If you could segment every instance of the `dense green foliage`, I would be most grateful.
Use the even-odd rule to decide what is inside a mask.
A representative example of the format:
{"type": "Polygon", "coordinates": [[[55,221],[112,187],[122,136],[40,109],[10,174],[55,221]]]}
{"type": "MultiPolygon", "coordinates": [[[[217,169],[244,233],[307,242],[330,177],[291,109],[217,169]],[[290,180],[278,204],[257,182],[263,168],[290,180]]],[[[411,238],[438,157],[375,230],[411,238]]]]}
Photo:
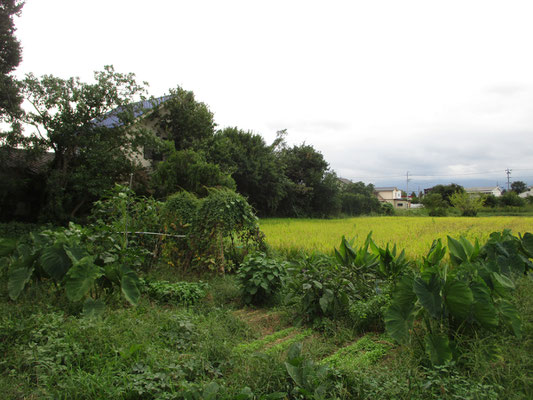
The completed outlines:
{"type": "Polygon", "coordinates": [[[246,304],[253,304],[260,305],[272,300],[281,288],[287,271],[286,263],[273,259],[269,259],[264,253],[259,252],[247,255],[237,271],[237,276],[242,292],[243,299],[246,304]]]}
{"type": "MultiPolygon", "coordinates": [[[[135,110],[132,101],[145,93],[145,87],[137,83],[133,74],[122,74],[114,71],[113,67],[106,67],[103,71],[95,72],[95,83],[84,83],[77,78],[63,79],[52,76],[45,76],[38,78],[30,74],[22,81],[23,94],[34,110],[25,115],[25,122],[33,127],[30,137],[31,147],[42,153],[49,151],[53,152],[52,161],[42,167],[46,176],[45,196],[40,215],[42,219],[64,223],[80,213],[87,213],[92,203],[117,182],[126,181],[139,167],[134,160],[134,155],[142,150],[143,146],[156,141],[152,131],[135,124],[135,110]],[[98,123],[108,117],[110,112],[116,120],[112,126],[98,123]]],[[[26,136],[19,135],[21,144],[28,144],[26,136]]]]}
{"type": "MultiPolygon", "coordinates": [[[[8,121],[20,114],[20,104],[22,100],[16,81],[11,74],[14,69],[18,66],[21,60],[21,48],[20,44],[14,35],[15,29],[13,17],[21,12],[24,2],[16,0],[3,0],[0,4],[0,122],[8,121]]],[[[9,142],[9,133],[0,132],[0,144],[5,141],[9,142]]]]}
{"type": "Polygon", "coordinates": [[[212,113],[206,104],[196,101],[193,91],[184,90],[181,86],[170,90],[169,99],[154,112],[150,115],[150,119],[154,122],[161,136],[173,141],[176,151],[192,149],[197,150],[204,149],[214,133],[215,124],[212,113]]]}
{"type": "Polygon", "coordinates": [[[219,166],[215,164],[207,162],[201,154],[191,150],[173,151],[169,153],[167,158],[158,164],[152,177],[153,183],[156,187],[157,191],[160,196],[167,196],[180,190],[184,190],[202,196],[206,196],[208,188],[213,187],[226,187],[231,189],[235,189],[235,182],[232,177],[228,174],[223,173],[219,166]]]}
{"type": "Polygon", "coordinates": [[[189,306],[197,303],[206,296],[207,283],[199,282],[176,282],[172,283],[167,281],[141,282],[143,292],[147,293],[149,297],[162,303],[166,303],[189,306]]]}
{"type": "Polygon", "coordinates": [[[452,206],[460,210],[462,216],[476,216],[480,210],[483,206],[485,199],[483,196],[473,195],[468,194],[465,192],[456,192],[450,197],[450,201],[452,206]]]}
{"type": "Polygon", "coordinates": [[[530,233],[519,239],[512,236],[507,230],[500,234],[494,233],[483,248],[477,242],[473,245],[464,238],[458,240],[448,237],[451,265],[442,261],[446,252],[440,241],[434,242],[427,256],[423,258],[419,272],[405,274],[400,280],[394,294],[392,303],[385,316],[387,331],[392,337],[401,342],[415,340],[420,331],[424,331],[425,349],[433,365],[442,365],[458,357],[453,339],[461,334],[471,334],[480,328],[495,329],[499,326],[508,326],[517,337],[521,338],[521,321],[517,310],[510,300],[510,291],[514,289],[513,274],[525,274],[533,265],[529,259],[533,257],[531,245],[533,237],[530,233]],[[416,319],[423,324],[419,331],[412,331],[416,319]]]}
{"type": "Polygon", "coordinates": [[[236,184],[238,192],[247,198],[250,203],[257,211],[259,215],[274,215],[278,210],[279,203],[285,195],[286,178],[281,167],[278,157],[272,146],[268,146],[260,135],[242,131],[237,128],[226,128],[216,133],[208,152],[209,159],[218,165],[225,171],[230,173],[236,184]]]}
{"type": "Polygon", "coordinates": [[[39,284],[49,281],[63,290],[70,301],[77,302],[85,300],[84,306],[86,313],[96,306],[94,302],[112,296],[116,287],[120,288],[127,301],[135,305],[140,297],[137,274],[125,262],[120,256],[123,250],[112,237],[108,237],[106,243],[102,242],[99,232],[77,226],[71,223],[68,229],[46,230],[37,233],[33,233],[17,242],[2,239],[2,256],[7,256],[8,276],[8,291],[11,299],[16,300],[27,285],[32,281],[39,284]]]}
{"type": "Polygon", "coordinates": [[[355,183],[350,183],[342,187],[341,197],[342,207],[342,212],[346,215],[354,216],[363,214],[380,213],[382,212],[381,204],[374,194],[374,186],[370,184],[366,185],[362,182],[357,182],[355,183]]]}
{"type": "Polygon", "coordinates": [[[511,190],[517,194],[523,193],[524,192],[528,190],[527,184],[525,182],[521,181],[513,181],[511,185],[511,190]]]}

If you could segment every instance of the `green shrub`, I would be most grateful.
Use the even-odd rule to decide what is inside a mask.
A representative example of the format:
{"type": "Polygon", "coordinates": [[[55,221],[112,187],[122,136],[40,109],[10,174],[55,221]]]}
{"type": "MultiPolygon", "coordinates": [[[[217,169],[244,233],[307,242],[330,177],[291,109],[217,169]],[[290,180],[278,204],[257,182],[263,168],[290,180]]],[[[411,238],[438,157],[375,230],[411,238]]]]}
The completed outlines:
{"type": "Polygon", "coordinates": [[[258,220],[251,207],[243,196],[229,189],[215,189],[210,191],[209,195],[203,200],[198,212],[191,239],[195,249],[196,257],[211,269],[216,269],[223,274],[226,270],[226,263],[225,252],[234,252],[237,245],[242,246],[247,249],[264,247],[263,236],[258,227],[258,220]]]}
{"type": "Polygon", "coordinates": [[[237,277],[241,290],[243,299],[246,304],[253,304],[257,305],[267,303],[272,301],[274,295],[280,290],[287,272],[287,263],[268,258],[265,253],[257,252],[248,255],[240,266],[237,272],[237,277]]]}
{"type": "Polygon", "coordinates": [[[525,206],[526,202],[523,198],[519,197],[518,194],[512,191],[510,191],[503,194],[503,195],[498,198],[498,203],[502,206],[521,207],[525,206]]]}
{"type": "Polygon", "coordinates": [[[91,214],[91,228],[95,234],[100,234],[99,240],[103,243],[110,239],[123,250],[121,254],[121,261],[131,265],[147,268],[151,267],[159,255],[163,236],[155,234],[161,232],[161,212],[162,204],[152,198],[139,197],[128,187],[120,185],[115,185],[114,189],[107,192],[101,200],[95,202],[91,214]]]}
{"type": "Polygon", "coordinates": [[[199,207],[200,207],[201,201],[192,193],[185,191],[180,191],[169,196],[163,204],[162,211],[163,222],[166,227],[174,224],[173,229],[176,233],[183,234],[189,231],[190,226],[193,224],[199,207]]]}
{"type": "Polygon", "coordinates": [[[460,210],[462,216],[466,216],[475,217],[484,204],[485,198],[481,196],[469,194],[465,192],[457,192],[451,195],[450,200],[452,206],[460,210]]]}
{"type": "Polygon", "coordinates": [[[384,203],[381,204],[381,212],[385,215],[394,215],[395,213],[394,207],[392,204],[384,202],[384,203]]]}

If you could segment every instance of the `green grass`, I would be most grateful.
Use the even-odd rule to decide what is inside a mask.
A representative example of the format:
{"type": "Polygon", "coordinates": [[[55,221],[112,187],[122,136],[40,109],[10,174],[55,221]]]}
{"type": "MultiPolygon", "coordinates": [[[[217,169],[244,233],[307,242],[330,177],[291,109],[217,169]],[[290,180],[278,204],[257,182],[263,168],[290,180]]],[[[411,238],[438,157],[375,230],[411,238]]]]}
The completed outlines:
{"type": "Polygon", "coordinates": [[[329,365],[343,371],[352,371],[363,368],[367,368],[375,364],[385,356],[394,345],[371,334],[362,337],[355,342],[347,346],[340,349],[336,352],[325,359],[321,360],[321,364],[329,365]]]}

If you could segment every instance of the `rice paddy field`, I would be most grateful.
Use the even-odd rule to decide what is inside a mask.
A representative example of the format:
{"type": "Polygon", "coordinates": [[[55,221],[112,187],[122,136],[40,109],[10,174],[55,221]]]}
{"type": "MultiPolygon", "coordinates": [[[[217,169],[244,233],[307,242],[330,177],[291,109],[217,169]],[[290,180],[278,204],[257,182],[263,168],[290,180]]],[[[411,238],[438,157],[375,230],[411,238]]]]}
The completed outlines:
{"type": "Polygon", "coordinates": [[[370,231],[375,242],[381,246],[389,243],[397,245],[399,250],[405,249],[407,255],[412,258],[427,254],[433,240],[440,237],[446,245],[446,239],[448,235],[456,238],[462,236],[474,242],[477,237],[481,242],[485,241],[492,232],[510,228],[514,234],[529,232],[533,232],[533,217],[512,217],[508,216],[494,217],[402,217],[398,216],[388,217],[363,217],[343,219],[264,219],[260,221],[261,230],[265,233],[267,243],[273,248],[283,253],[303,250],[307,252],[319,251],[329,253],[338,246],[343,235],[350,239],[355,237],[355,244],[361,245],[370,231]]]}

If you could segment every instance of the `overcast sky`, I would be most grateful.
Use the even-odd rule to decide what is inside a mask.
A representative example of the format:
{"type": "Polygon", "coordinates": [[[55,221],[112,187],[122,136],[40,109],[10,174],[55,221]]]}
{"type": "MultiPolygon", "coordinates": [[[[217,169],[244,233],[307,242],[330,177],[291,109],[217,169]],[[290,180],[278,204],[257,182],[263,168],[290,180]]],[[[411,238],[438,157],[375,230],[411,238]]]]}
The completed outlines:
{"type": "Polygon", "coordinates": [[[90,0],[27,0],[17,24],[17,36],[23,45],[23,61],[16,72],[19,77],[29,72],[91,80],[92,72],[112,63],[119,72],[135,72],[139,80],[150,82],[150,93],[156,97],[179,85],[194,92],[198,100],[208,104],[219,127],[234,126],[261,134],[269,144],[278,130],[287,129],[289,144],[312,143],[341,177],[382,184],[400,179],[409,171],[415,185],[433,179],[486,178],[504,183],[506,168],[512,168],[511,181],[521,179],[533,185],[533,1],[406,0],[342,1],[266,1],[90,0]]]}

